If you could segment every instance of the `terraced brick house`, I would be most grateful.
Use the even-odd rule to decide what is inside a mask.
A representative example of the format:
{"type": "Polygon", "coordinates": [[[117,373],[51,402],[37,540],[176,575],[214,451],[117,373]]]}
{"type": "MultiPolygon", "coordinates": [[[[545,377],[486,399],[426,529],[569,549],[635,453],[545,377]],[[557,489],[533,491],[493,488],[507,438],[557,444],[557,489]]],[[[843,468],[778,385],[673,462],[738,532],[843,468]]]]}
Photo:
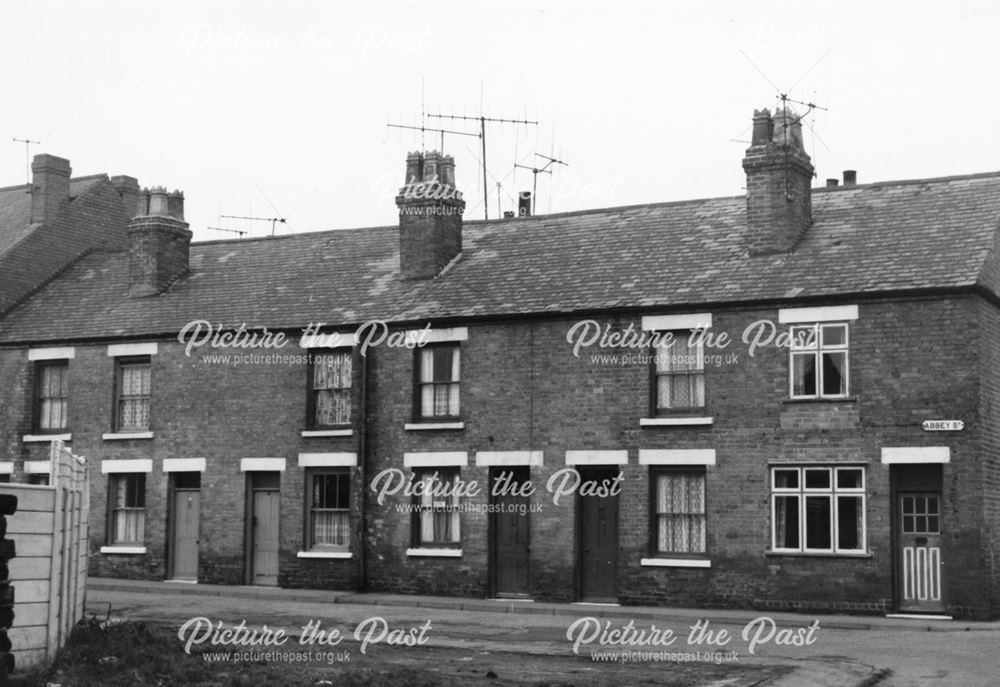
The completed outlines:
{"type": "MultiPolygon", "coordinates": [[[[28,292],[4,285],[5,314],[0,320],[0,450],[17,480],[46,453],[43,439],[57,433],[92,469],[91,574],[141,579],[616,603],[999,617],[1000,598],[1000,173],[813,188],[813,169],[792,113],[755,112],[752,144],[744,155],[747,195],[485,221],[464,221],[451,159],[431,151],[408,156],[398,225],[267,238],[193,243],[177,196],[143,195],[125,229],[119,216],[103,225],[118,238],[84,252],[73,249],[28,292]]],[[[0,247],[24,232],[19,213],[2,215],[0,247]]]]}

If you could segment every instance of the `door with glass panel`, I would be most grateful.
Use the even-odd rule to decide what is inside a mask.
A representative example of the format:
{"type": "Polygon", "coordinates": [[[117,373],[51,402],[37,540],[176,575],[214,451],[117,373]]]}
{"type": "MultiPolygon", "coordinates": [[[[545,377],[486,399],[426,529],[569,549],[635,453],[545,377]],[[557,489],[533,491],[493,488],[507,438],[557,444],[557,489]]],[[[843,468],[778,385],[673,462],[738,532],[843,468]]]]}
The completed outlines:
{"type": "Polygon", "coordinates": [[[898,557],[898,586],[900,597],[899,611],[941,613],[945,610],[942,595],[941,572],[941,498],[939,493],[927,492],[899,493],[897,497],[898,521],[897,525],[898,557]]]}

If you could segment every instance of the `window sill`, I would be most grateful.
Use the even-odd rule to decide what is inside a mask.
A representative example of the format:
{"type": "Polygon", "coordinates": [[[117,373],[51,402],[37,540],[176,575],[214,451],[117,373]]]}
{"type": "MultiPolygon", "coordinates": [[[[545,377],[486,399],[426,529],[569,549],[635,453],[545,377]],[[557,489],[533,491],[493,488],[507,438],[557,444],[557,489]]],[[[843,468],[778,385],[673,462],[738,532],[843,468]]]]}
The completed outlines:
{"type": "Polygon", "coordinates": [[[123,555],[141,555],[147,553],[147,548],[144,546],[122,546],[117,545],[113,546],[103,546],[99,549],[101,554],[123,555]]]}
{"type": "Polygon", "coordinates": [[[72,439],[72,433],[62,433],[60,434],[33,434],[23,435],[22,440],[23,443],[36,443],[56,441],[70,442],[72,439]]]}
{"type": "Polygon", "coordinates": [[[350,551],[300,551],[296,553],[298,559],[351,559],[353,555],[350,551]]]}
{"type": "Polygon", "coordinates": [[[449,548],[410,548],[406,550],[406,555],[410,557],[445,557],[458,558],[462,557],[462,550],[449,548]]]}
{"type": "Polygon", "coordinates": [[[464,420],[456,422],[430,422],[408,423],[404,424],[404,430],[409,431],[434,430],[460,430],[465,428],[464,420]]]}
{"type": "Polygon", "coordinates": [[[671,426],[685,426],[712,425],[714,422],[714,417],[708,416],[693,417],[670,417],[640,418],[639,423],[641,427],[671,426]]]}
{"type": "Polygon", "coordinates": [[[154,439],[154,434],[150,431],[145,431],[141,432],[134,432],[108,433],[102,434],[102,440],[108,441],[119,440],[154,439]]]}
{"type": "Polygon", "coordinates": [[[845,552],[841,553],[835,552],[810,552],[788,551],[770,551],[764,551],[764,555],[768,557],[790,557],[813,558],[860,558],[865,559],[874,557],[871,552],[845,552]]]}
{"type": "Polygon", "coordinates": [[[305,438],[318,437],[343,437],[352,436],[354,430],[350,429],[332,429],[328,430],[305,430],[301,432],[301,436],[305,438]]]}
{"type": "Polygon", "coordinates": [[[845,397],[799,398],[787,398],[782,401],[785,404],[815,404],[819,403],[848,404],[858,404],[858,396],[847,396],[845,397]]]}
{"type": "Polygon", "coordinates": [[[711,568],[711,562],[709,559],[687,558],[665,558],[658,557],[654,558],[642,558],[639,565],[646,567],[677,567],[700,568],[711,568]]]}

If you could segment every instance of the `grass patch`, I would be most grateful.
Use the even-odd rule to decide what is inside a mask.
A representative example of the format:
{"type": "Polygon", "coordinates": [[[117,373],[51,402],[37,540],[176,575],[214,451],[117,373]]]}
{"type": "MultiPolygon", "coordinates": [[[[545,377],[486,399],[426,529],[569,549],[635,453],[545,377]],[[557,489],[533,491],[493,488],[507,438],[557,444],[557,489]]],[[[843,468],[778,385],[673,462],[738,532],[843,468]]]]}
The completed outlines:
{"type": "Polygon", "coordinates": [[[214,651],[195,647],[190,655],[185,653],[174,629],[153,623],[125,622],[110,624],[93,621],[86,621],[76,627],[50,667],[24,674],[26,684],[32,687],[45,687],[50,684],[66,687],[115,687],[192,685],[198,687],[285,687],[289,685],[336,685],[340,687],[366,687],[377,685],[392,687],[429,687],[459,685],[436,674],[405,667],[389,666],[384,669],[374,667],[329,665],[304,661],[254,662],[207,662],[204,655],[214,651]]]}

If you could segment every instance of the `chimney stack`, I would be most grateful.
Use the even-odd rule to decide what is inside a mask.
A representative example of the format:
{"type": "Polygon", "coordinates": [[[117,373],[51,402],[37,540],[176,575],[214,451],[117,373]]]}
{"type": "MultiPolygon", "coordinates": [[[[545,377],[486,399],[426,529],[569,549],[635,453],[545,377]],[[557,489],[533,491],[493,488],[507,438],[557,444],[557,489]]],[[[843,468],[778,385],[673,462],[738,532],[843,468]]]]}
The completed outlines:
{"type": "Polygon", "coordinates": [[[747,179],[747,213],[748,247],[751,255],[763,255],[787,252],[794,248],[812,221],[810,189],[814,169],[803,146],[800,120],[791,109],[778,109],[773,117],[768,110],[754,111],[751,147],[747,149],[743,164],[747,179]]]}
{"type": "Polygon", "coordinates": [[[407,155],[406,180],[395,200],[399,211],[400,274],[403,279],[427,279],[435,276],[462,251],[462,215],[465,205],[462,195],[455,187],[454,159],[434,151],[424,153],[414,152],[407,155]]]}
{"type": "Polygon", "coordinates": [[[843,170],[843,186],[853,186],[857,184],[857,174],[856,170],[843,170]]]}
{"type": "Polygon", "coordinates": [[[130,297],[139,297],[156,295],[162,292],[180,276],[188,270],[190,246],[192,234],[183,218],[183,194],[177,191],[169,193],[162,187],[145,190],[141,197],[140,214],[130,221],[128,229],[130,244],[130,297]]]}
{"type": "Polygon", "coordinates": [[[33,157],[32,168],[32,184],[31,223],[42,223],[53,220],[63,202],[69,199],[71,169],[70,162],[63,158],[47,154],[40,154],[33,157]]]}
{"type": "Polygon", "coordinates": [[[826,188],[833,188],[838,187],[840,181],[836,178],[826,178],[826,188]]]}
{"type": "Polygon", "coordinates": [[[136,178],[123,175],[112,176],[110,180],[118,192],[121,197],[126,216],[129,219],[145,213],[145,204],[143,195],[136,178]]]}

